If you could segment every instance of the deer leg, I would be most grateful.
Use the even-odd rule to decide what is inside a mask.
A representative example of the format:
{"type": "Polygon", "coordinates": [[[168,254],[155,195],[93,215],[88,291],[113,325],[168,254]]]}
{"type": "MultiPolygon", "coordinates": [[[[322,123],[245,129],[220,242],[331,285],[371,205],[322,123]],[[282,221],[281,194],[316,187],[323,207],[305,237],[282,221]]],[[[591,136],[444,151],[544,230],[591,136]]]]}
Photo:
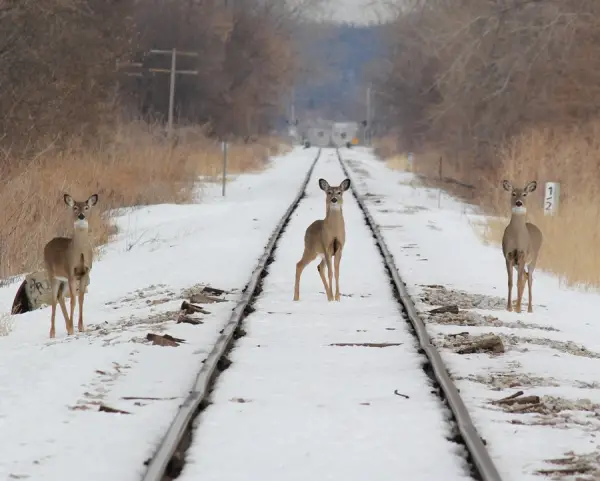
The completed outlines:
{"type": "Polygon", "coordinates": [[[335,278],[336,287],[335,296],[335,301],[340,301],[339,277],[339,273],[340,265],[342,254],[342,249],[338,249],[334,256],[335,278]]]}
{"type": "Polygon", "coordinates": [[[524,253],[519,252],[517,258],[517,267],[518,265],[517,272],[517,295],[516,312],[521,313],[521,303],[524,289],[525,285],[524,272],[525,262],[524,253]]]}
{"type": "Polygon", "coordinates": [[[533,312],[532,305],[532,293],[533,273],[533,269],[530,264],[529,269],[529,270],[527,274],[528,290],[528,313],[532,313],[533,312]]]}
{"type": "Polygon", "coordinates": [[[57,279],[51,278],[50,282],[51,284],[52,303],[51,306],[51,326],[49,334],[49,338],[55,338],[55,324],[56,306],[59,286],[60,284],[57,279]]]}
{"type": "Polygon", "coordinates": [[[73,333],[73,324],[75,307],[76,299],[76,291],[73,279],[69,279],[68,283],[69,287],[70,299],[70,314],[67,328],[69,332],[73,333]]]}
{"type": "Polygon", "coordinates": [[[324,287],[326,295],[327,295],[329,287],[325,276],[325,270],[326,262],[324,256],[323,258],[319,264],[317,265],[317,269],[318,271],[324,287]]]}
{"type": "Polygon", "coordinates": [[[302,257],[296,265],[295,285],[294,290],[294,296],[293,300],[298,302],[299,298],[299,293],[300,281],[302,273],[305,267],[317,257],[315,255],[311,257],[309,253],[305,250],[302,257]]]}
{"type": "Polygon", "coordinates": [[[83,310],[85,291],[87,277],[85,275],[80,279],[79,284],[78,300],[79,302],[79,312],[78,329],[79,333],[84,331],[83,320],[83,310]]]}
{"type": "Polygon", "coordinates": [[[325,256],[328,272],[328,286],[327,295],[328,301],[333,301],[334,299],[332,289],[333,280],[333,276],[332,257],[330,253],[326,253],[325,256]]]}
{"type": "Polygon", "coordinates": [[[508,290],[507,309],[509,312],[512,311],[512,296],[513,280],[513,276],[514,260],[512,256],[508,256],[510,257],[506,259],[506,266],[508,278],[508,290]]]}
{"type": "Polygon", "coordinates": [[[58,290],[58,301],[60,304],[61,310],[64,318],[68,336],[69,335],[73,335],[73,331],[72,326],[69,330],[69,318],[64,297],[64,291],[66,287],[65,283],[61,283],[58,290]]]}

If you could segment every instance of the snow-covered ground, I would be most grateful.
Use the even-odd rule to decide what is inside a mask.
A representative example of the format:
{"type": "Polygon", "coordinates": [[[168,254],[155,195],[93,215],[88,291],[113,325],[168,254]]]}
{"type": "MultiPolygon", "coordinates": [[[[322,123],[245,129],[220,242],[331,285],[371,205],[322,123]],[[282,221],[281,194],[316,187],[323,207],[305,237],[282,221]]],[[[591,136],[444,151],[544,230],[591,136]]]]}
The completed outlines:
{"type": "MultiPolygon", "coordinates": [[[[93,267],[84,315],[87,332],[67,338],[61,312],[57,313],[57,338],[48,340],[50,308],[12,317],[13,331],[0,340],[0,479],[130,481],[140,477],[144,469],[143,463],[153,452],[192,383],[195,375],[228,317],[240,290],[244,287],[273,229],[297,193],[319,149],[296,148],[290,154],[276,158],[265,172],[240,176],[229,185],[225,200],[220,195],[220,185],[207,186],[201,194],[201,203],[190,205],[161,205],[130,210],[117,219],[119,233],[93,267]],[[182,291],[199,284],[225,289],[227,302],[205,305],[209,312],[200,325],[176,324],[174,320],[184,297],[182,291]],[[148,332],[164,332],[187,341],[177,347],[153,346],[144,341],[148,332]],[[100,403],[132,414],[118,414],[98,411],[100,403]]],[[[1,311],[9,313],[18,283],[0,290],[1,311]]]]}
{"type": "MultiPolygon", "coordinates": [[[[205,187],[200,204],[164,205],[127,210],[118,220],[119,233],[95,264],[85,306],[87,332],[67,338],[61,313],[57,313],[57,339],[48,340],[49,308],[13,317],[14,330],[0,341],[0,479],[115,481],[137,479],[166,429],[227,318],[274,227],[297,192],[318,150],[298,148],[273,162],[265,172],[240,176],[228,186],[227,198],[221,199],[219,185],[205,187]],[[226,302],[209,304],[201,325],[175,324],[182,299],[198,284],[226,290],[226,302]],[[151,346],[144,339],[149,332],[167,333],[187,341],[176,347],[151,346]],[[117,414],[98,410],[100,403],[132,414],[117,414]]],[[[345,217],[349,233],[341,268],[342,302],[328,304],[314,263],[303,272],[300,303],[291,302],[295,263],[301,255],[304,228],[324,213],[324,199],[314,180],[322,175],[333,182],[342,180],[333,149],[324,149],[308,193],[282,238],[255,313],[246,319],[247,334],[230,355],[234,363],[218,382],[213,405],[203,413],[183,479],[370,479],[468,480],[459,448],[445,439],[448,428],[437,400],[430,394],[413,339],[399,315],[373,241],[351,195],[345,194],[345,217]],[[330,343],[403,343],[390,347],[334,346],[330,343]]],[[[451,372],[504,481],[537,481],[536,469],[570,471],[558,480],[594,479],[600,466],[597,434],[600,421],[600,339],[595,313],[600,309],[600,295],[563,289],[556,278],[537,270],[534,286],[534,314],[506,312],[506,275],[500,247],[483,245],[472,226],[482,219],[470,208],[444,194],[438,208],[438,190],[423,188],[411,174],[391,171],[366,149],[341,150],[395,258],[399,270],[451,372]],[[505,353],[456,354],[460,342],[485,333],[497,333],[504,341],[505,353]],[[489,403],[518,391],[542,397],[538,405],[497,406],[489,403]],[[453,304],[460,306],[459,314],[426,315],[431,308],[453,304]],[[545,462],[571,452],[585,456],[556,465],[545,462]]],[[[18,284],[0,289],[0,311],[9,312],[18,284]]]]}
{"type": "Polygon", "coordinates": [[[447,439],[451,436],[446,410],[432,391],[432,384],[422,368],[423,359],[395,300],[381,258],[356,202],[348,191],[343,198],[347,238],[341,263],[340,283],[342,298],[340,302],[328,302],[314,262],[305,269],[301,281],[299,302],[292,302],[296,261],[302,256],[304,232],[309,223],[325,216],[325,197],[316,180],[321,177],[336,185],[344,179],[335,150],[325,148],[307,189],[307,195],[298,208],[280,240],[260,297],[254,305],[256,311],[245,319],[243,328],[246,332],[229,356],[233,363],[217,381],[210,405],[200,417],[181,480],[227,481],[374,480],[449,481],[470,479],[462,447],[447,439]],[[373,346],[368,343],[389,343],[384,347],[373,346]]]}
{"type": "Polygon", "coordinates": [[[420,311],[424,313],[438,306],[459,305],[459,314],[423,315],[433,340],[438,346],[482,436],[505,481],[540,481],[536,470],[557,470],[556,479],[571,480],[599,479],[600,469],[597,432],[600,427],[600,326],[596,315],[600,309],[600,295],[563,289],[556,278],[536,269],[533,289],[534,314],[506,312],[507,277],[500,246],[483,245],[473,226],[482,220],[473,209],[443,193],[438,208],[438,190],[422,187],[413,175],[390,170],[366,149],[340,150],[351,169],[351,174],[381,230],[395,259],[396,265],[420,311]],[[471,336],[476,336],[493,332],[502,338],[506,353],[456,354],[456,349],[471,336]],[[489,403],[519,391],[524,391],[524,396],[541,396],[541,403],[524,407],[519,405],[501,407],[489,403]],[[570,451],[585,457],[567,459],[564,464],[550,464],[547,460],[561,458],[570,451]]]}

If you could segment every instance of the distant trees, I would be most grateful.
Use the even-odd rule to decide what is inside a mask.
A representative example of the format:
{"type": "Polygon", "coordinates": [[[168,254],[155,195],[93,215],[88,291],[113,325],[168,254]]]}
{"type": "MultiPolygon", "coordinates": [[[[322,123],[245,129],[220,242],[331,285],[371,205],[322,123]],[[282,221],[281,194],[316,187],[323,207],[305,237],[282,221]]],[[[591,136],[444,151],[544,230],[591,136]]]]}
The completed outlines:
{"type": "MultiPolygon", "coordinates": [[[[206,0],[183,2],[176,0],[147,0],[137,6],[135,17],[140,37],[137,51],[144,52],[151,48],[176,48],[200,53],[199,61],[182,58],[181,65],[200,69],[199,77],[178,77],[175,103],[177,117],[182,121],[210,124],[212,132],[219,135],[229,134],[243,136],[265,133],[269,129],[274,118],[281,113],[281,99],[288,94],[298,66],[291,37],[293,22],[291,9],[283,2],[263,2],[258,0],[232,1],[228,7],[224,1],[206,0]]],[[[148,76],[140,80],[130,80],[120,92],[143,113],[167,117],[169,76],[161,75],[156,77],[148,76]]],[[[145,58],[143,64],[170,67],[170,58],[145,58]]]]}
{"type": "Polygon", "coordinates": [[[101,123],[110,121],[112,114],[110,99],[115,87],[115,58],[128,54],[132,38],[132,2],[103,0],[15,0],[0,2],[0,144],[4,150],[34,152],[39,142],[59,141],[72,135],[89,134],[101,123]]]}
{"type": "Polygon", "coordinates": [[[428,143],[443,146],[445,151],[456,153],[466,152],[483,163],[506,139],[528,127],[561,126],[584,122],[597,117],[600,112],[600,58],[597,54],[600,48],[600,1],[590,0],[417,0],[387,27],[386,37],[390,51],[390,61],[380,63],[376,82],[378,119],[398,135],[407,149],[428,143]]]}
{"type": "Polygon", "coordinates": [[[181,58],[179,67],[199,69],[200,75],[178,77],[175,97],[176,117],[179,121],[209,124],[211,132],[217,135],[250,136],[267,132],[281,111],[281,99],[287,94],[298,68],[298,59],[292,39],[292,31],[297,13],[287,2],[204,0],[9,0],[0,3],[0,160],[11,152],[32,153],[52,141],[56,145],[69,138],[93,139],[99,130],[114,122],[125,106],[129,114],[166,119],[169,75],[127,76],[117,70],[117,61],[142,61],[145,66],[170,67],[169,58],[142,56],[149,48],[194,50],[200,54],[198,60],[181,58]]]}
{"type": "Polygon", "coordinates": [[[366,106],[365,71],[371,62],[385,54],[385,46],[381,39],[380,26],[362,26],[327,23],[323,22],[304,25],[298,30],[297,41],[301,48],[305,61],[301,86],[297,91],[298,110],[303,114],[333,119],[361,120],[365,117],[366,106]]]}

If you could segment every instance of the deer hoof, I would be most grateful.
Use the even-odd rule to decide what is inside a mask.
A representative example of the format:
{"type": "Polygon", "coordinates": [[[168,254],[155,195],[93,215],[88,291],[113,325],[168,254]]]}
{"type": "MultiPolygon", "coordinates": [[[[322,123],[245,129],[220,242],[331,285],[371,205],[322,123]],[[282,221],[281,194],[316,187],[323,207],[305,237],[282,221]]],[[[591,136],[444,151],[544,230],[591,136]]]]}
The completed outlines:
{"type": "Polygon", "coordinates": [[[337,293],[335,296],[335,301],[339,301],[338,302],[340,301],[340,293],[337,293]]]}
{"type": "Polygon", "coordinates": [[[513,308],[512,309],[512,305],[508,304],[507,307],[507,311],[512,312],[513,308]]]}
{"type": "Polygon", "coordinates": [[[528,313],[533,313],[533,310],[531,306],[529,307],[528,308],[528,313]]]}

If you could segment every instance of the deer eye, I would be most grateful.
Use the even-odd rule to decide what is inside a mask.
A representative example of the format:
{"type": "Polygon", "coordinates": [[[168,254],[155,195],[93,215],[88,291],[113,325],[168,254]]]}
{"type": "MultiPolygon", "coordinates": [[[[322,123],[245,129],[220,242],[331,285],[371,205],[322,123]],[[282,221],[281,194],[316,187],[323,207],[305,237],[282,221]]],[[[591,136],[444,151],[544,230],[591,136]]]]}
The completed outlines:
{"type": "Polygon", "coordinates": [[[89,210],[89,206],[87,204],[84,208],[84,210],[89,210]]]}
{"type": "Polygon", "coordinates": [[[514,191],[512,194],[513,197],[516,197],[516,193],[514,191]]]}

